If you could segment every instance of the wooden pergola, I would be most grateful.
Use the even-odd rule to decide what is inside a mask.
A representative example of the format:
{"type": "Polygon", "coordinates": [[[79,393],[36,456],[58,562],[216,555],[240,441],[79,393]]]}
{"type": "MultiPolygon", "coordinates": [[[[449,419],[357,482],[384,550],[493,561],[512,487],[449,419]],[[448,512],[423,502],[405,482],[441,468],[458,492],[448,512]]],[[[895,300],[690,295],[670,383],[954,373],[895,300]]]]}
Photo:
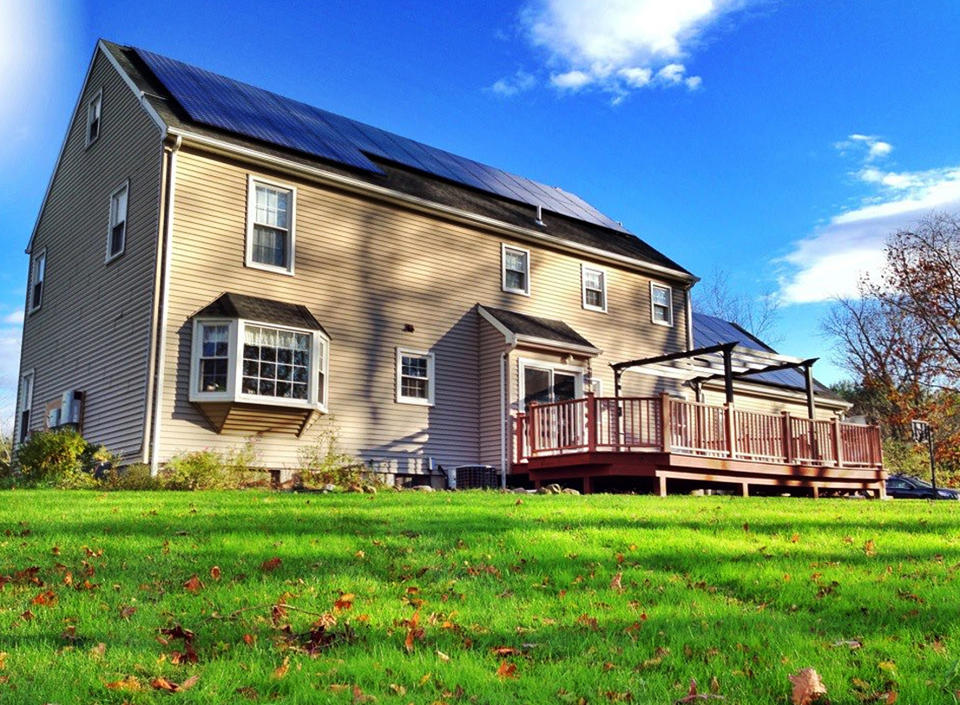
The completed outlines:
{"type": "Polygon", "coordinates": [[[815,401],[812,368],[818,358],[802,359],[745,347],[734,342],[730,342],[690,350],[611,364],[615,381],[614,389],[616,398],[620,399],[622,388],[622,374],[627,371],[653,375],[662,378],[679,380],[695,389],[699,398],[702,383],[723,378],[727,404],[734,401],[734,381],[758,374],[790,369],[800,370],[804,376],[807,407],[809,418],[815,418],[815,401]]]}

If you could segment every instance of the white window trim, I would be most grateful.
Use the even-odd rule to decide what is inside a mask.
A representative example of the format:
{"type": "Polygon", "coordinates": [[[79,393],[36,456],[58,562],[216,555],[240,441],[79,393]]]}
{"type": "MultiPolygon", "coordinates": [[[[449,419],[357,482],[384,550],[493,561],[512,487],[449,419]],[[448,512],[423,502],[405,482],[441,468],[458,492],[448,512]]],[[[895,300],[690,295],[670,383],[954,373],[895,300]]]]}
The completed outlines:
{"type": "Polygon", "coordinates": [[[191,351],[190,386],[189,398],[190,402],[234,402],[294,408],[315,409],[327,414],[329,401],[329,364],[330,338],[321,331],[247,319],[203,318],[194,319],[192,331],[191,351]],[[308,376],[308,399],[302,400],[262,396],[242,393],[242,368],[240,352],[244,329],[248,325],[311,335],[311,355],[308,376]],[[198,390],[199,374],[199,362],[201,355],[200,324],[228,325],[228,366],[227,389],[222,392],[203,392],[198,390]],[[322,363],[323,379],[323,402],[319,401],[318,374],[321,370],[317,362],[322,363]],[[319,341],[323,341],[321,357],[319,341]]]}
{"type": "Polygon", "coordinates": [[[650,313],[652,324],[668,327],[674,327],[674,321],[673,290],[671,286],[651,281],[650,284],[650,313]],[[666,289],[668,293],[668,313],[669,321],[661,321],[656,319],[655,312],[654,295],[653,293],[655,288],[659,288],[666,289]]]}
{"type": "Polygon", "coordinates": [[[501,279],[502,291],[526,296],[530,296],[531,286],[531,259],[530,250],[505,243],[501,243],[501,279]],[[524,253],[526,265],[526,289],[520,289],[509,287],[507,284],[506,254],[508,250],[524,253]]]}
{"type": "Polygon", "coordinates": [[[294,276],[295,270],[296,211],[297,191],[296,185],[274,181],[250,174],[248,175],[245,255],[245,265],[248,267],[290,276],[294,276]],[[255,188],[256,184],[289,191],[290,195],[289,224],[289,268],[259,263],[253,260],[253,234],[255,219],[256,193],[255,188]]]}
{"type": "Polygon", "coordinates": [[[47,266],[46,261],[47,251],[45,247],[36,254],[30,257],[27,298],[27,303],[28,315],[33,313],[41,309],[46,293],[46,274],[47,266]],[[36,282],[36,261],[42,259],[44,264],[44,275],[43,273],[40,301],[39,305],[33,306],[34,289],[36,282]]]}
{"type": "Polygon", "coordinates": [[[24,411],[30,412],[27,431],[33,420],[32,404],[35,393],[35,368],[32,368],[22,374],[20,380],[20,396],[17,401],[15,423],[14,435],[13,439],[14,445],[19,445],[24,431],[22,427],[22,415],[24,411]],[[24,393],[25,382],[29,378],[29,394],[24,393]]]}
{"type": "Polygon", "coordinates": [[[102,130],[103,104],[102,95],[103,91],[102,88],[88,100],[86,104],[85,127],[85,148],[89,148],[98,141],[102,130]],[[100,113],[97,136],[91,140],[90,137],[91,116],[90,109],[93,103],[99,101],[100,113]]]}
{"type": "Polygon", "coordinates": [[[130,189],[130,180],[128,179],[112,191],[108,200],[108,221],[105,256],[104,262],[107,264],[121,257],[125,252],[126,242],[129,231],[130,189]],[[112,216],[113,215],[112,204],[115,196],[126,189],[126,199],[124,215],[124,233],[122,246],[118,252],[111,254],[112,234],[113,227],[112,216]]]}
{"type": "Polygon", "coordinates": [[[435,371],[435,354],[427,351],[396,347],[396,402],[399,403],[433,407],[435,403],[436,376],[435,371]],[[418,397],[407,397],[402,394],[402,355],[418,356],[427,358],[428,399],[418,397]]]}
{"type": "Polygon", "coordinates": [[[602,268],[582,263],[581,268],[582,307],[586,310],[607,313],[607,272],[602,268]],[[598,273],[601,277],[601,290],[603,302],[603,306],[596,306],[587,303],[587,295],[586,276],[587,272],[598,273]]]}
{"type": "Polygon", "coordinates": [[[524,372],[526,368],[534,368],[550,372],[551,380],[551,388],[553,385],[553,377],[555,372],[572,374],[575,378],[575,398],[583,398],[584,392],[585,376],[587,372],[587,368],[527,358],[518,358],[518,392],[517,407],[519,412],[526,412],[525,401],[526,394],[524,372]]]}

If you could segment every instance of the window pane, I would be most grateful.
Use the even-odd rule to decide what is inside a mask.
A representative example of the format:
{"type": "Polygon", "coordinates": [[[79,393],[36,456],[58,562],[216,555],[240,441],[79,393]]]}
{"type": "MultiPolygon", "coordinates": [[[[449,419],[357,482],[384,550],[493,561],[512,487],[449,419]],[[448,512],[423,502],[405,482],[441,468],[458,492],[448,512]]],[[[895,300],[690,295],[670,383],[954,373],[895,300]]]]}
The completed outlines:
{"type": "Polygon", "coordinates": [[[587,289],[586,294],[586,302],[588,306],[600,308],[604,307],[603,295],[602,291],[587,289]]]}
{"type": "Polygon", "coordinates": [[[653,310],[654,318],[657,321],[669,323],[670,322],[669,309],[666,307],[658,305],[655,305],[653,310]]]}
{"type": "Polygon", "coordinates": [[[506,250],[506,266],[508,270],[526,271],[526,253],[513,250],[506,250]]]}
{"type": "Polygon", "coordinates": [[[511,270],[507,270],[506,275],[506,288],[511,289],[526,291],[526,277],[525,273],[511,270]]]}
{"type": "Polygon", "coordinates": [[[256,189],[255,221],[260,224],[279,227],[284,229],[288,228],[289,191],[274,188],[257,184],[256,189]]]}
{"type": "Polygon", "coordinates": [[[550,379],[551,375],[550,371],[531,367],[524,367],[524,404],[526,408],[531,402],[542,403],[547,403],[552,400],[550,379]]]}
{"type": "Polygon", "coordinates": [[[257,224],[254,227],[252,249],[252,259],[257,263],[280,267],[287,267],[287,246],[289,234],[285,231],[257,224]]]}
{"type": "Polygon", "coordinates": [[[654,286],[652,290],[652,296],[654,304],[662,306],[669,306],[669,293],[667,289],[660,287],[654,286]]]}
{"type": "Polygon", "coordinates": [[[576,379],[575,375],[556,372],[554,376],[553,397],[553,401],[561,401],[570,400],[576,398],[576,379]]]}
{"type": "Polygon", "coordinates": [[[244,394],[303,400],[308,399],[308,387],[310,334],[247,325],[244,332],[245,352],[241,389],[244,394]]]}

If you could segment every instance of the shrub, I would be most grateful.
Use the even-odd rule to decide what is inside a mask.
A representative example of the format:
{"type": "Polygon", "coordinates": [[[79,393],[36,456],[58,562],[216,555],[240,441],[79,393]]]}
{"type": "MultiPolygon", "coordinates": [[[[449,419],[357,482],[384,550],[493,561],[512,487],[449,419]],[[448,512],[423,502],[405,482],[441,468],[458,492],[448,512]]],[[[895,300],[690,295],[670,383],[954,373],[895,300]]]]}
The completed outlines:
{"type": "Polygon", "coordinates": [[[231,489],[239,488],[249,481],[257,460],[257,453],[252,440],[239,448],[221,452],[208,449],[181,454],[174,457],[167,463],[162,478],[163,486],[168,489],[180,490],[231,489]]]}
{"type": "Polygon", "coordinates": [[[361,484],[366,479],[363,464],[351,455],[341,452],[339,448],[339,434],[333,417],[329,417],[322,422],[315,439],[311,445],[301,448],[298,454],[301,482],[308,486],[316,486],[330,484],[345,486],[361,484]]]}
{"type": "Polygon", "coordinates": [[[86,488],[93,487],[98,484],[93,471],[112,459],[110,454],[102,447],[90,443],[72,428],[36,432],[16,450],[15,471],[21,484],[48,486],[63,488],[86,488]]]}
{"type": "Polygon", "coordinates": [[[142,463],[138,463],[119,468],[112,467],[104,473],[100,480],[100,485],[103,489],[112,490],[159,490],[164,488],[163,478],[150,475],[150,466],[142,463]]]}

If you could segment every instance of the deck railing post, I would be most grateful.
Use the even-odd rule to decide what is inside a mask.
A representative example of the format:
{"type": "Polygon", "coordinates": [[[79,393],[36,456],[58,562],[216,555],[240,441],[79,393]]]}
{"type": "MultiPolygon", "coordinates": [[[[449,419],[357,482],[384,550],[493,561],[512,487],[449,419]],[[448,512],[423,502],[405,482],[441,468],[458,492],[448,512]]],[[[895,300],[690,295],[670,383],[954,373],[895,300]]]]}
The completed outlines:
{"type": "Polygon", "coordinates": [[[841,467],[843,463],[842,432],[839,419],[835,417],[831,420],[833,448],[833,457],[837,467],[841,467]]]}
{"type": "Polygon", "coordinates": [[[592,453],[596,451],[597,441],[597,414],[596,399],[593,392],[589,392],[585,395],[586,401],[587,444],[588,451],[592,453]]]}
{"type": "Polygon", "coordinates": [[[516,415],[515,439],[516,447],[516,456],[517,462],[520,462],[526,458],[526,454],[524,451],[524,440],[526,429],[527,418],[525,413],[521,412],[516,415]]]}
{"type": "Polygon", "coordinates": [[[793,446],[791,417],[788,411],[782,411],[782,424],[783,452],[785,463],[789,465],[793,465],[793,455],[792,450],[793,446]]]}
{"type": "Polygon", "coordinates": [[[672,426],[670,397],[668,393],[662,392],[660,396],[661,415],[661,440],[662,452],[669,454],[672,450],[672,426]]]}
{"type": "Polygon", "coordinates": [[[527,452],[529,457],[533,457],[537,453],[538,421],[541,414],[537,414],[536,402],[531,402],[526,413],[528,420],[527,424],[528,432],[527,452]]]}
{"type": "Polygon", "coordinates": [[[724,411],[726,439],[726,447],[727,453],[730,458],[735,458],[737,450],[736,435],[736,429],[735,416],[733,404],[728,402],[724,404],[724,411]]]}

